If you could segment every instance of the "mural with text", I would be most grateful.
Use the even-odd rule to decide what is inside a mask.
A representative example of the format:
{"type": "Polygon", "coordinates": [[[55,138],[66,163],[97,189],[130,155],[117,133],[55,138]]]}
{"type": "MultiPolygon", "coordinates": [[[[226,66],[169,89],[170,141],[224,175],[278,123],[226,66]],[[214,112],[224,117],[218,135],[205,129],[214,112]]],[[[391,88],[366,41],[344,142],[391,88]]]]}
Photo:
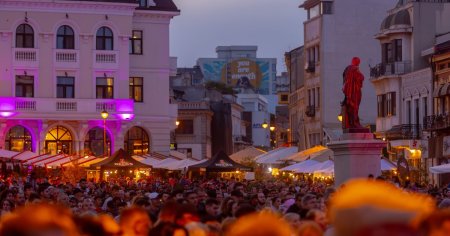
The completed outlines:
{"type": "Polygon", "coordinates": [[[269,86],[270,82],[270,66],[268,61],[248,59],[246,58],[232,60],[228,63],[225,61],[219,59],[216,61],[205,61],[200,63],[199,65],[206,80],[210,80],[218,82],[222,82],[239,90],[246,93],[252,92],[266,95],[270,94],[269,86]]]}

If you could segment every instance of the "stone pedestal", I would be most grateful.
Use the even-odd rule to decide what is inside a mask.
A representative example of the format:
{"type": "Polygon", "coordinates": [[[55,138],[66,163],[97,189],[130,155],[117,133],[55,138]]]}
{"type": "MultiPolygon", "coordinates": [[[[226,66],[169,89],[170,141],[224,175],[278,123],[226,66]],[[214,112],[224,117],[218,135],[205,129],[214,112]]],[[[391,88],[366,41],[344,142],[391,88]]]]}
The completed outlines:
{"type": "Polygon", "coordinates": [[[381,162],[382,148],[386,146],[385,142],[375,139],[372,133],[344,133],[340,140],[332,142],[328,146],[334,153],[335,186],[337,187],[349,180],[355,178],[367,178],[371,173],[375,178],[381,174],[381,162]]]}

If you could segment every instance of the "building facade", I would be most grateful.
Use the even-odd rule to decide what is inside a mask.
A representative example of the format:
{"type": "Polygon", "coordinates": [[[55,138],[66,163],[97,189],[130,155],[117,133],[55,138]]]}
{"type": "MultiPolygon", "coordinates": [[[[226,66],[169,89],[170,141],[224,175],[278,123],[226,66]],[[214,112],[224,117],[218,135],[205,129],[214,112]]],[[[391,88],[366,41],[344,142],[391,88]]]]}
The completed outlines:
{"type": "Polygon", "coordinates": [[[340,137],[341,125],[337,118],[341,108],[340,103],[344,98],[341,88],[343,83],[342,76],[344,69],[351,63],[351,59],[356,56],[361,59],[360,70],[366,77],[363,85],[362,98],[359,114],[361,121],[364,125],[371,125],[375,123],[376,114],[373,108],[376,104],[375,92],[368,79],[369,71],[369,65],[375,62],[380,56],[379,44],[372,37],[377,33],[380,22],[380,16],[384,15],[387,10],[395,5],[395,0],[358,1],[360,0],[336,1],[306,0],[300,7],[307,11],[307,19],[304,23],[304,65],[305,75],[304,88],[306,107],[305,106],[304,130],[300,136],[304,136],[306,148],[325,143],[340,137]]]}
{"type": "Polygon", "coordinates": [[[0,1],[0,49],[2,53],[0,57],[0,148],[18,151],[30,151],[38,153],[92,155],[101,156],[110,154],[120,148],[125,148],[129,153],[138,155],[153,152],[169,155],[170,130],[175,128],[177,109],[176,105],[169,104],[169,21],[180,12],[172,1],[161,0],[151,1],[112,0],[72,1],[43,1],[21,0],[20,1],[0,1]],[[108,116],[102,119],[101,111],[107,112],[108,116]]]}
{"type": "Polygon", "coordinates": [[[435,165],[436,153],[433,138],[434,134],[428,125],[433,110],[440,115],[439,107],[445,99],[446,93],[441,88],[445,85],[444,81],[433,83],[433,74],[436,69],[430,63],[433,57],[436,40],[435,36],[450,30],[450,27],[439,28],[440,23],[446,21],[434,16],[447,14],[445,8],[449,5],[448,1],[399,1],[393,9],[389,10],[387,15],[381,24],[379,33],[374,37],[379,40],[382,53],[379,64],[371,68],[371,81],[376,90],[377,98],[377,110],[376,135],[389,143],[387,153],[391,160],[396,162],[403,159],[411,166],[411,177],[416,181],[428,181],[428,167],[435,165]]]}

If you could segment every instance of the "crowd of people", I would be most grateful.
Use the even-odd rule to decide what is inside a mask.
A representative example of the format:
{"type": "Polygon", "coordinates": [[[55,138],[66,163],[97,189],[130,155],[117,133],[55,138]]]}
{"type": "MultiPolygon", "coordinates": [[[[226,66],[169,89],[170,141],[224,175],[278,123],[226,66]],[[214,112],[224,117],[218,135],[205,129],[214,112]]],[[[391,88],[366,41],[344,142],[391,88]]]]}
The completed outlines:
{"type": "Polygon", "coordinates": [[[190,180],[186,178],[159,180],[142,179],[137,181],[127,178],[119,178],[101,182],[97,182],[81,179],[76,183],[51,183],[53,181],[29,182],[19,178],[6,182],[2,182],[0,186],[1,211],[0,222],[0,235],[8,236],[55,235],[115,235],[132,236],[136,235],[167,236],[265,235],[269,236],[282,235],[314,236],[327,235],[450,235],[450,197],[450,193],[446,188],[438,189],[432,186],[422,188],[418,186],[403,188],[383,179],[367,179],[350,182],[336,189],[328,183],[308,180],[289,181],[285,180],[247,181],[217,179],[190,180]]]}

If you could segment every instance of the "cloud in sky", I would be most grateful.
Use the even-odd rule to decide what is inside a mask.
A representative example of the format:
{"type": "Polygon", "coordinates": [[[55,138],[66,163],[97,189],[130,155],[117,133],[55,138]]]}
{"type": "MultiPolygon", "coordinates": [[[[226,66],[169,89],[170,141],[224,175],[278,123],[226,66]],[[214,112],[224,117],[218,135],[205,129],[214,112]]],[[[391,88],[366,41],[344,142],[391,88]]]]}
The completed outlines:
{"type": "Polygon", "coordinates": [[[170,55],[178,58],[178,67],[192,67],[198,58],[216,57],[215,48],[219,46],[242,45],[254,45],[258,46],[257,56],[261,58],[277,58],[277,70],[278,74],[286,70],[284,63],[284,53],[303,44],[303,23],[307,17],[304,9],[298,7],[302,1],[286,0],[173,0],[181,11],[181,15],[174,18],[171,23],[170,30],[170,55]]]}

